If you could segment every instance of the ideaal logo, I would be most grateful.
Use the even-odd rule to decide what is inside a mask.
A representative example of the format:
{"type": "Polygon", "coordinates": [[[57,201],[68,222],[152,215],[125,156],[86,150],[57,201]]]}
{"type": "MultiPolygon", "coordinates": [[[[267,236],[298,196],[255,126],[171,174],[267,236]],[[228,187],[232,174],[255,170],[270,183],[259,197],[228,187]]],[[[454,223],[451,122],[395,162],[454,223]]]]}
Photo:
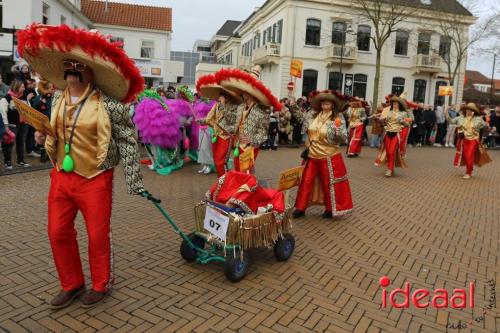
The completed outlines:
{"type": "Polygon", "coordinates": [[[391,306],[395,308],[409,308],[411,302],[415,308],[426,308],[430,306],[436,308],[446,308],[451,307],[457,309],[469,307],[474,309],[474,292],[475,286],[473,282],[470,282],[467,290],[464,288],[455,288],[450,296],[446,289],[438,289],[431,291],[424,288],[417,289],[410,294],[411,286],[410,282],[406,282],[403,289],[401,288],[397,288],[391,291],[389,295],[386,288],[390,285],[391,281],[388,277],[384,276],[379,279],[379,283],[382,288],[382,307],[386,309],[388,300],[391,306]],[[404,297],[404,301],[401,303],[396,303],[396,298],[399,294],[404,297]]]}

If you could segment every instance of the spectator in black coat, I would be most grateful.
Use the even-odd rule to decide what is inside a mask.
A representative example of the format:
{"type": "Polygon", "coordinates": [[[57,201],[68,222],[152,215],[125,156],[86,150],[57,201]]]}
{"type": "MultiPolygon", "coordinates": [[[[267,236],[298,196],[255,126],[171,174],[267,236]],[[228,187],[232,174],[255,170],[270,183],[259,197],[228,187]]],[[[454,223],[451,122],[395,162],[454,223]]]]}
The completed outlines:
{"type": "Polygon", "coordinates": [[[436,122],[436,115],[434,111],[431,106],[427,105],[424,109],[423,113],[423,117],[425,130],[425,134],[424,141],[426,145],[430,145],[431,144],[430,139],[432,131],[435,130],[436,122]]]}

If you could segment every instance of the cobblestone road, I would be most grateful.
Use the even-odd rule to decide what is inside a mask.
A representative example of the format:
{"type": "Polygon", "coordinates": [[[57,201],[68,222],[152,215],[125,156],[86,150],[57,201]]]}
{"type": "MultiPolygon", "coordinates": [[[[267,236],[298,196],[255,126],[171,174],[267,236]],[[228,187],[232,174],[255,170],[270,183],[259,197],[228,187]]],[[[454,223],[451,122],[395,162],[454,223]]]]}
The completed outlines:
{"type": "MultiPolygon", "coordinates": [[[[476,172],[478,176],[467,182],[461,179],[462,172],[450,166],[454,151],[448,149],[409,149],[409,169],[398,171],[393,179],[383,178],[384,170],[373,166],[375,151],[366,148],[360,158],[346,161],[355,203],[355,212],[342,220],[330,221],[320,219],[321,208],[310,209],[307,219],[295,221],[296,251],[289,262],[277,263],[270,250],[252,251],[252,262],[248,276],[237,285],[226,281],[220,264],[204,266],[184,263],[179,254],[180,240],[159,213],[145,199],[126,195],[121,170],[116,171],[113,223],[116,281],[112,295],[102,304],[91,310],[82,309],[78,302],[66,309],[54,312],[47,308],[46,302],[59,288],[51,256],[46,229],[46,203],[49,180],[47,171],[0,177],[0,331],[15,332],[154,332],[445,332],[447,325],[466,323],[468,328],[459,332],[500,332],[499,306],[483,314],[493,290],[487,284],[488,280],[500,281],[500,151],[490,152],[494,162],[476,172]],[[465,288],[471,280],[476,284],[475,309],[380,309],[382,291],[377,281],[385,274],[392,280],[389,291],[410,281],[413,288],[444,289],[465,288]],[[481,315],[483,320],[470,322],[481,315]]],[[[196,174],[197,166],[191,165],[170,176],[161,177],[145,170],[147,189],[163,199],[166,208],[185,230],[193,229],[193,207],[216,178],[196,174]]],[[[262,152],[257,167],[259,176],[275,183],[279,170],[294,166],[299,162],[300,149],[281,149],[275,152],[262,152]]],[[[81,252],[86,252],[86,236],[79,216],[78,225],[81,252]]]]}

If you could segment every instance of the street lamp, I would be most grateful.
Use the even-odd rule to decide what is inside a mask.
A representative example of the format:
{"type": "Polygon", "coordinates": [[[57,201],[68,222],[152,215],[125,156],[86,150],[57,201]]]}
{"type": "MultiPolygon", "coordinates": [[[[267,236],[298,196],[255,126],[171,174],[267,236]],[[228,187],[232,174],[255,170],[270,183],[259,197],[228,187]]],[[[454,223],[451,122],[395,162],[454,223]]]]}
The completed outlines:
{"type": "Polygon", "coordinates": [[[495,71],[496,59],[497,55],[495,52],[493,60],[493,65],[491,81],[490,96],[490,105],[493,99],[494,89],[494,77],[495,71]]]}

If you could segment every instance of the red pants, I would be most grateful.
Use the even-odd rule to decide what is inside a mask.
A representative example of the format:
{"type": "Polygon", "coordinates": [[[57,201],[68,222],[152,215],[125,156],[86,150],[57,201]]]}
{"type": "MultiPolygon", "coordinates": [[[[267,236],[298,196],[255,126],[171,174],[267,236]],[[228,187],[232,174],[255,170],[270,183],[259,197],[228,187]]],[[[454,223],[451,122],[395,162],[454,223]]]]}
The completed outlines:
{"type": "Polygon", "coordinates": [[[400,147],[399,145],[400,150],[400,154],[403,158],[406,155],[407,143],[410,131],[410,127],[403,127],[402,131],[400,133],[400,147]]]}
{"type": "Polygon", "coordinates": [[[85,283],[79,252],[74,221],[79,210],[84,218],[88,236],[88,244],[90,271],[94,291],[105,292],[111,279],[111,258],[110,223],[112,199],[113,170],[106,171],[91,179],[86,178],[73,173],[58,172],[54,168],[51,173],[51,182],[48,200],[48,232],[54,259],[60,282],[63,289],[67,291],[80,287],[85,283]]]}
{"type": "Polygon", "coordinates": [[[454,166],[456,167],[460,167],[462,163],[463,153],[463,149],[464,139],[460,137],[458,139],[457,137],[456,148],[456,152],[454,160],[454,166]]]}
{"type": "Polygon", "coordinates": [[[362,141],[363,131],[364,125],[360,125],[358,126],[350,129],[349,135],[349,139],[348,154],[360,154],[362,149],[362,141]]]}
{"type": "Polygon", "coordinates": [[[318,175],[320,181],[323,194],[325,209],[327,211],[331,211],[334,216],[342,215],[352,210],[353,206],[350,186],[347,177],[347,173],[343,159],[341,154],[337,154],[329,158],[315,159],[309,158],[306,163],[305,167],[299,187],[295,204],[295,208],[304,212],[308,206],[313,188],[315,179],[318,175]]]}
{"type": "Polygon", "coordinates": [[[398,135],[397,135],[392,138],[391,138],[387,135],[385,135],[384,139],[384,143],[386,152],[387,164],[389,170],[394,171],[396,156],[399,144],[399,139],[398,135]]]}
{"type": "MultiPolygon", "coordinates": [[[[239,160],[239,158],[235,158],[234,161],[234,167],[235,171],[240,171],[239,160]]],[[[259,153],[259,148],[255,148],[254,146],[254,160],[255,162],[259,153]]],[[[243,153],[244,149],[243,151],[241,148],[240,146],[239,151],[240,154],[243,153]]],[[[255,166],[254,166],[251,173],[255,173],[253,171],[255,168],[255,166]]]]}
{"type": "Polygon", "coordinates": [[[472,175],[473,169],[474,169],[475,157],[479,147],[479,143],[478,140],[470,140],[464,139],[463,142],[463,153],[462,157],[466,167],[466,174],[471,175],[472,175]]]}
{"type": "Polygon", "coordinates": [[[230,147],[231,139],[224,139],[218,136],[216,143],[212,144],[213,157],[216,170],[219,178],[226,173],[226,165],[227,161],[230,151],[230,147]]]}

